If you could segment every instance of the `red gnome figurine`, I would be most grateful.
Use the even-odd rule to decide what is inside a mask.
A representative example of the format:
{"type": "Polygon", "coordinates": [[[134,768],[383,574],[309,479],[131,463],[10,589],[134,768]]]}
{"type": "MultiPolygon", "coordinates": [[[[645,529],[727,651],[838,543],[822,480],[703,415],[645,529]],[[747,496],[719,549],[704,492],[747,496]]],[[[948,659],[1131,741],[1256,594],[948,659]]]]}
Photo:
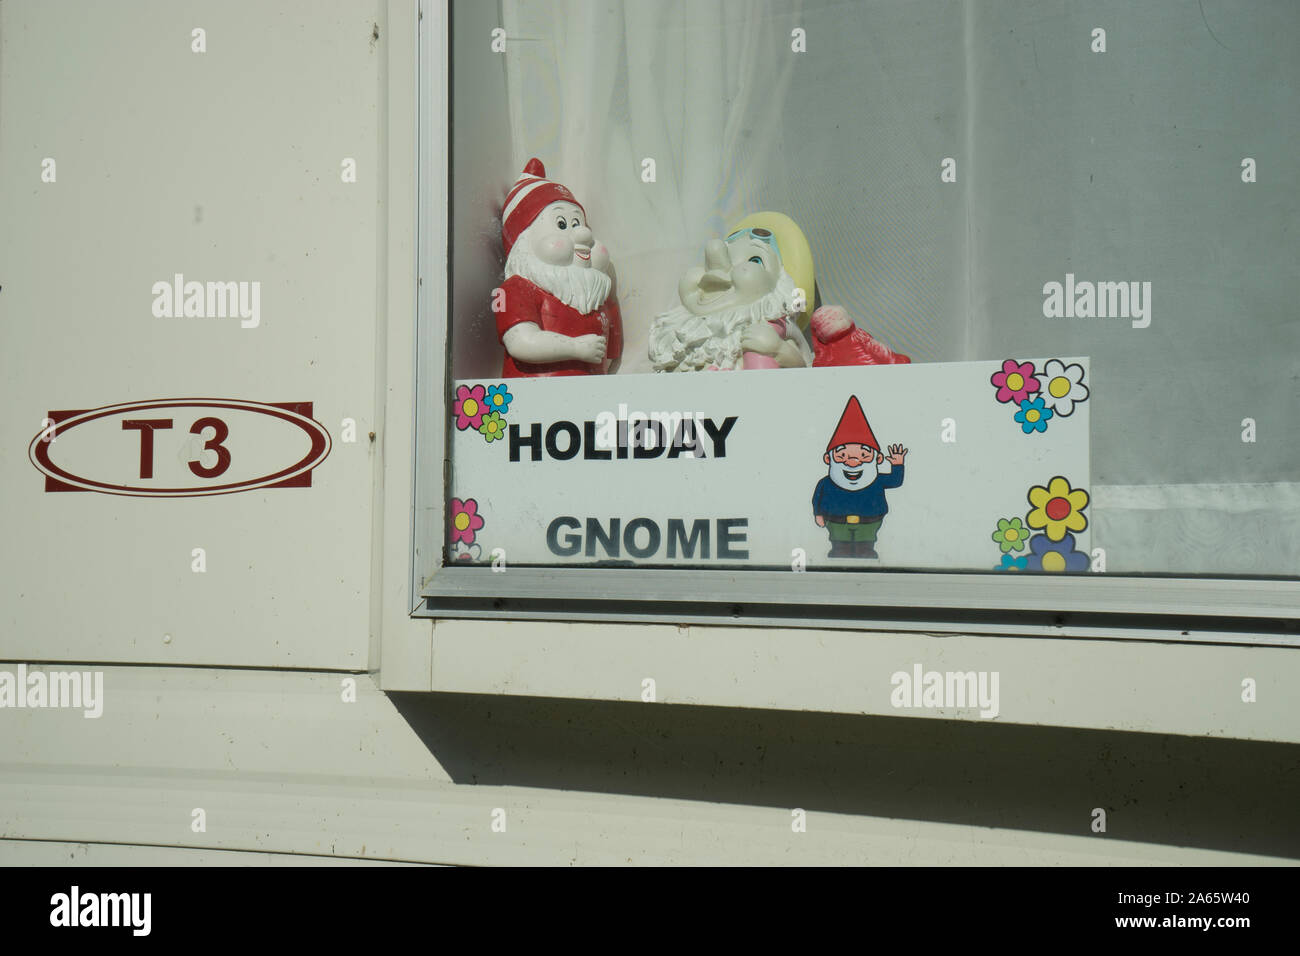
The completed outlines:
{"type": "Polygon", "coordinates": [[[502,238],[507,257],[501,292],[501,310],[496,313],[498,337],[505,349],[502,378],[607,374],[622,355],[622,326],[607,247],[594,238],[583,208],[566,186],[547,180],[543,164],[534,157],[507,195],[502,212],[502,238]]]}
{"type": "Polygon", "coordinates": [[[822,306],[815,311],[809,320],[814,343],[814,367],[865,365],[910,364],[911,360],[908,356],[895,352],[856,325],[845,309],[839,306],[822,306]]]}

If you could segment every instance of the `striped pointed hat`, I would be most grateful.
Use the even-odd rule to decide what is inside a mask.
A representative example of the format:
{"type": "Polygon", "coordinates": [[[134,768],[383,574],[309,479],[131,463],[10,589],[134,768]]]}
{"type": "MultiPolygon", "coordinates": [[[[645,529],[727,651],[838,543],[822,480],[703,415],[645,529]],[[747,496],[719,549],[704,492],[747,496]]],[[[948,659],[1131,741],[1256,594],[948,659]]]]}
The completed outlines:
{"type": "Polygon", "coordinates": [[[546,179],[544,166],[538,158],[531,158],[525,166],[522,174],[507,194],[502,213],[502,234],[504,249],[507,256],[518,237],[534,220],[546,206],[559,201],[568,202],[583,208],[567,187],[546,179]]]}

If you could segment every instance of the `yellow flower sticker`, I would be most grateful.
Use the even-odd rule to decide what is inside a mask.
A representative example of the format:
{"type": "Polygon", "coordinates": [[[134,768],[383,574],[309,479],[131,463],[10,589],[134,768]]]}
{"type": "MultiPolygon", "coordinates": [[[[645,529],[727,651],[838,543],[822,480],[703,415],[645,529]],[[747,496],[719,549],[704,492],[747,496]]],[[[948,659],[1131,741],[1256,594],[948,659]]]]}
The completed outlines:
{"type": "Polygon", "coordinates": [[[1068,532],[1078,532],[1087,528],[1087,519],[1082,513],[1089,501],[1088,493],[1081,489],[1072,489],[1067,479],[1057,475],[1045,486],[1033,486],[1028,493],[1028,500],[1032,509],[1027,516],[1026,523],[1030,528],[1043,529],[1050,541],[1062,541],[1068,532]]]}

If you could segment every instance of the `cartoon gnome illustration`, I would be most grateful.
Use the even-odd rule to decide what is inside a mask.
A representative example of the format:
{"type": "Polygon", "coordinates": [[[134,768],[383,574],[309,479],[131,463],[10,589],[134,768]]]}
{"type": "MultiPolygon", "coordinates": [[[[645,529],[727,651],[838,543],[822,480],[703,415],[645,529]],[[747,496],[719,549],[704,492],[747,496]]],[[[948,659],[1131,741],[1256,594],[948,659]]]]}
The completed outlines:
{"type": "Polygon", "coordinates": [[[889,446],[888,456],[882,452],[856,396],[850,396],[835,431],[827,445],[823,460],[828,467],[828,475],[819,481],[813,493],[812,504],[816,525],[827,528],[831,544],[828,557],[878,558],[875,546],[880,527],[888,511],[885,490],[902,486],[904,479],[904,459],[908,451],[900,444],[889,446]],[[882,474],[878,469],[888,459],[892,470],[882,474]]]}

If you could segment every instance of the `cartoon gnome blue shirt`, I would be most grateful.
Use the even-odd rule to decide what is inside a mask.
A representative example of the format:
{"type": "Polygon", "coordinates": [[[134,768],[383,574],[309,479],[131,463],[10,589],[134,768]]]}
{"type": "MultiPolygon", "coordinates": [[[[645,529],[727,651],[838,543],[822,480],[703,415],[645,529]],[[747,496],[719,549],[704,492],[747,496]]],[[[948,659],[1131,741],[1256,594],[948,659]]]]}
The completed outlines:
{"type": "Polygon", "coordinates": [[[815,488],[812,502],[814,513],[831,518],[842,518],[849,515],[875,518],[883,516],[889,511],[884,490],[901,486],[903,482],[905,466],[897,465],[887,474],[877,474],[870,484],[858,490],[846,489],[837,484],[830,475],[821,479],[815,488]]]}
{"type": "Polygon", "coordinates": [[[855,396],[851,396],[822,458],[829,472],[815,487],[812,500],[815,522],[828,530],[832,547],[829,557],[857,557],[876,558],[875,543],[879,529],[889,509],[885,492],[903,485],[906,449],[899,445],[890,446],[888,455],[882,452],[855,396]],[[890,472],[883,474],[877,469],[887,460],[893,465],[890,472]]]}

